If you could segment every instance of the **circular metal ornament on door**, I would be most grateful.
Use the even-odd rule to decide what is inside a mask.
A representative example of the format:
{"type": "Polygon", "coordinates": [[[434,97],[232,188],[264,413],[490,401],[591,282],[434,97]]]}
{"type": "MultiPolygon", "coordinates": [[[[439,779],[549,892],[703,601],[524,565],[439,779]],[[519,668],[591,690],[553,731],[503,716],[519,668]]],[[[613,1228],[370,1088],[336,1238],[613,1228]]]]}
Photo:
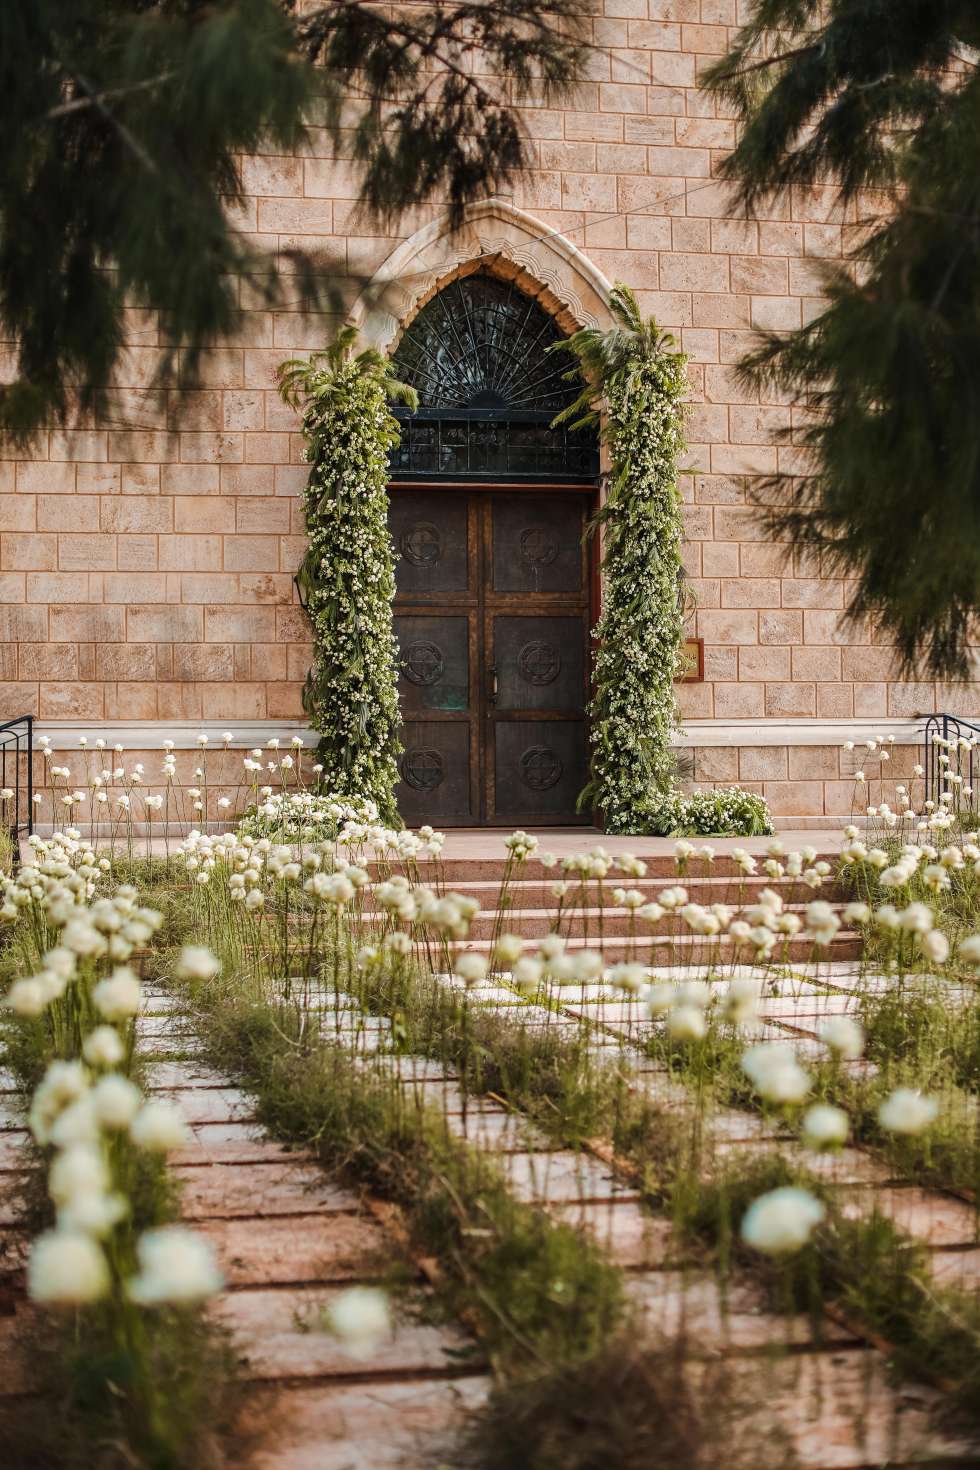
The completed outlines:
{"type": "Polygon", "coordinates": [[[532,526],[522,531],[519,540],[521,558],[532,568],[538,568],[552,564],[558,557],[560,547],[556,536],[548,527],[532,526]]]}
{"type": "Polygon", "coordinates": [[[561,670],[561,657],[558,649],[543,640],[534,640],[524,645],[520,650],[517,659],[518,669],[525,681],[531,684],[541,686],[554,682],[561,670]]]}
{"type": "Polygon", "coordinates": [[[401,773],[406,784],[417,790],[428,791],[438,786],[444,778],[444,764],[442,755],[436,750],[429,748],[414,748],[406,752],[401,763],[401,773]]]}
{"type": "Polygon", "coordinates": [[[520,768],[522,780],[531,790],[542,791],[552,788],[563,775],[563,765],[555,752],[547,746],[533,746],[526,750],[520,758],[520,768]]]}
{"type": "Polygon", "coordinates": [[[402,534],[399,545],[402,556],[411,564],[418,567],[432,566],[440,560],[442,553],[442,537],[437,527],[430,522],[418,522],[402,534]]]}
{"type": "Polygon", "coordinates": [[[445,667],[445,661],[442,651],[437,644],[428,640],[416,640],[406,647],[400,663],[401,670],[409,681],[418,686],[426,686],[434,684],[443,674],[445,667]]]}

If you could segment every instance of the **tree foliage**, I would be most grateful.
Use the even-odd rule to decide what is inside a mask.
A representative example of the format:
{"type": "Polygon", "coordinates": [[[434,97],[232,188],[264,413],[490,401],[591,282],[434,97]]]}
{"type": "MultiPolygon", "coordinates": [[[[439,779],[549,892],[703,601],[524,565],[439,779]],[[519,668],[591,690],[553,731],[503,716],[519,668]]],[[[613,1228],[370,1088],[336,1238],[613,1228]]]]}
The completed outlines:
{"type": "Polygon", "coordinates": [[[793,453],[784,457],[785,470],[757,486],[770,533],[819,553],[823,566],[854,579],[850,613],[871,616],[896,644],[905,666],[943,675],[964,675],[980,591],[980,69],[980,8],[968,0],[757,0],[730,53],[710,70],[704,83],[733,110],[740,124],[739,142],[721,170],[748,211],[814,185],[834,185],[841,219],[855,223],[854,246],[843,267],[827,268],[827,306],[802,329],[783,336],[768,333],[741,365],[742,378],[770,400],[794,404],[793,453]]]}
{"type": "Polygon", "coordinates": [[[680,498],[677,487],[677,459],[684,447],[680,398],[686,387],[683,355],[672,350],[673,338],[661,332],[654,319],[643,320],[634,293],[617,283],[609,302],[615,325],[607,331],[585,327],[555,347],[572,352],[587,382],[580,396],[557,419],[579,425],[598,422],[600,403],[604,411],[602,434],[609,449],[611,469],[606,498],[594,524],[602,530],[603,606],[595,632],[594,694],[589,709],[592,745],[591,780],[582,797],[602,810],[607,831],[633,833],[656,829],[659,797],[673,788],[674,763],[670,742],[678,718],[673,684],[679,670],[682,624],[679,585],[681,562],[680,498]]]}
{"type": "Polygon", "coordinates": [[[260,299],[278,300],[282,267],[301,280],[304,305],[336,304],[330,261],[260,255],[234,227],[235,207],[243,202],[240,156],[264,148],[289,152],[301,143],[308,124],[321,125],[337,156],[355,160],[365,212],[390,219],[426,200],[446,204],[455,223],[468,201],[493,193],[524,164],[526,147],[515,107],[530,96],[554,101],[574,83],[584,57],[578,21],[583,0],[551,0],[546,14],[528,0],[471,0],[459,6],[382,7],[358,0],[312,8],[295,0],[7,0],[0,13],[0,331],[13,346],[14,378],[0,393],[0,427],[24,440],[44,424],[90,408],[120,362],[127,305],[160,311],[162,327],[158,383],[168,383],[179,366],[181,387],[193,387],[201,354],[210,344],[233,336],[239,323],[239,278],[247,273],[260,299]]]}
{"type": "Polygon", "coordinates": [[[371,348],[356,354],[357,330],[347,326],[327,351],[284,363],[279,374],[281,395],[290,406],[303,409],[303,426],[312,467],[303,500],[308,545],[297,579],[305,598],[314,637],[313,662],[303,690],[303,706],[320,735],[321,789],[338,796],[372,799],[385,822],[398,821],[394,795],[398,752],[397,647],[393,629],[394,552],[387,524],[388,454],[399,435],[389,404],[393,400],[417,406],[416,390],[394,379],[391,362],[371,348]]]}

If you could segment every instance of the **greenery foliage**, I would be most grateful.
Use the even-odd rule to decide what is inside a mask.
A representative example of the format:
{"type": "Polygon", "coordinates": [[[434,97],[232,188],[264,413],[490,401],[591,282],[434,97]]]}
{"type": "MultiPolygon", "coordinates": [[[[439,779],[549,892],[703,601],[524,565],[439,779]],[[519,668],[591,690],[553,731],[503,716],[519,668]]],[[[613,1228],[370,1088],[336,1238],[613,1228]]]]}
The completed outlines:
{"type": "Polygon", "coordinates": [[[676,791],[659,793],[648,802],[648,831],[664,835],[689,836],[693,835],[750,836],[772,834],[773,828],[768,805],[762,796],[738,787],[698,791],[688,796],[676,791]]]}
{"type": "Polygon", "coordinates": [[[517,110],[532,94],[536,105],[553,105],[566,95],[585,63],[580,0],[550,0],[546,13],[526,0],[468,0],[465,4],[383,9],[364,0],[313,6],[284,0],[45,0],[0,6],[0,114],[5,142],[0,167],[0,327],[16,345],[16,378],[0,392],[0,427],[25,440],[51,419],[70,423],[77,407],[88,410],[109,382],[123,350],[127,309],[136,303],[163,316],[157,382],[172,383],[179,353],[180,387],[194,387],[201,351],[242,326],[240,276],[249,275],[249,300],[278,301],[282,269],[307,306],[336,301],[347,264],[342,241],[339,256],[259,252],[236,227],[243,192],[241,157],[269,147],[290,154],[311,121],[342,157],[352,159],[365,212],[388,219],[433,198],[446,201],[456,224],[467,202],[492,195],[527,162],[527,142],[517,110]],[[500,89],[486,79],[507,77],[500,89]]]}
{"type": "Polygon", "coordinates": [[[962,675],[967,667],[971,620],[980,601],[980,451],[976,409],[980,388],[980,81],[974,50],[980,43],[977,7],[964,0],[836,0],[821,6],[790,0],[754,0],[730,53],[709,69],[704,83],[737,118],[739,142],[721,169],[747,209],[814,185],[836,185],[838,214],[861,219],[850,260],[827,271],[827,306],[789,335],[767,334],[741,365],[742,378],[768,401],[797,407],[790,436],[799,451],[757,488],[770,533],[819,553],[823,567],[854,579],[851,613],[875,616],[897,645],[907,668],[925,663],[932,673],[962,675]]]}
{"type": "Polygon", "coordinates": [[[559,347],[574,354],[587,383],[580,396],[555,422],[598,423],[600,399],[606,408],[602,432],[612,460],[607,498],[595,521],[603,537],[603,607],[595,633],[594,695],[590,708],[592,743],[591,779],[581,799],[600,808],[610,833],[638,833],[648,829],[652,801],[672,787],[673,765],[669,742],[678,718],[673,684],[681,661],[682,619],[679,593],[681,534],[676,462],[684,447],[681,400],[686,384],[683,354],[672,351],[673,337],[661,332],[653,318],[643,321],[635,295],[627,286],[616,284],[609,302],[616,325],[608,331],[583,327],[559,347]]]}
{"type": "Polygon", "coordinates": [[[374,800],[384,820],[395,820],[399,712],[396,681],[397,649],[393,630],[394,554],[387,523],[388,451],[399,433],[388,403],[392,398],[415,406],[415,391],[394,379],[390,363],[373,349],[355,354],[356,331],[349,327],[341,330],[332,348],[305,361],[287,361],[280,370],[281,395],[293,406],[304,405],[303,423],[312,467],[303,502],[308,545],[297,579],[305,594],[314,636],[314,660],[303,691],[304,708],[321,736],[318,749],[324,789],[342,798],[356,797],[374,800]]]}

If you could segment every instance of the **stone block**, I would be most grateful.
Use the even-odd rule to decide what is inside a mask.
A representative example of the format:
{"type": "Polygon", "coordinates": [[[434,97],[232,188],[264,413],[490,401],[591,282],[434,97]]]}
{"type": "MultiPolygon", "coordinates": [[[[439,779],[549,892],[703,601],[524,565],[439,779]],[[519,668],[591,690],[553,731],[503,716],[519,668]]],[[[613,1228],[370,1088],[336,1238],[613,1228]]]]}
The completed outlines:
{"type": "Polygon", "coordinates": [[[7,571],[52,571],[58,568],[56,535],[31,532],[6,532],[0,538],[0,569],[7,571]]]}
{"type": "Polygon", "coordinates": [[[721,719],[753,719],[763,717],[765,712],[764,685],[760,683],[737,682],[732,684],[726,683],[715,683],[714,688],[714,717],[721,719]]]}
{"type": "Polygon", "coordinates": [[[124,608],[94,605],[84,606],[52,606],[49,610],[49,636],[52,642],[103,643],[124,641],[126,636],[126,617],[124,608]]]}
{"type": "Polygon", "coordinates": [[[802,718],[815,717],[816,700],[814,684],[808,683],[800,684],[786,683],[774,683],[766,685],[765,714],[767,718],[802,718]]]}
{"type": "Polygon", "coordinates": [[[180,605],[151,605],[129,607],[126,612],[127,636],[130,641],[152,643],[193,643],[202,641],[204,618],[202,608],[180,605]]]}

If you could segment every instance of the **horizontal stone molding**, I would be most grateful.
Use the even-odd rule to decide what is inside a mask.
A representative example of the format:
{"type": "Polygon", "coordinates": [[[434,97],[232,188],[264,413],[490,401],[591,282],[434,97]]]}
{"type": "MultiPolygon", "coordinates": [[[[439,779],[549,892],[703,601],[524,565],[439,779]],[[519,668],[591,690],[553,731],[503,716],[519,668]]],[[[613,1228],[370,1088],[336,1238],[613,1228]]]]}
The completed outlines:
{"type": "MultiPolygon", "coordinates": [[[[110,748],[119,743],[128,751],[162,750],[164,740],[173,740],[176,749],[195,749],[200,734],[208,735],[208,746],[221,747],[225,731],[232,732],[231,748],[246,749],[264,745],[271,738],[278,738],[285,744],[298,734],[311,749],[317,742],[317,734],[304,721],[267,719],[258,721],[147,721],[143,722],[35,721],[35,739],[47,735],[53,750],[79,750],[79,738],[84,736],[91,747],[96,739],[105,740],[110,748]]],[[[839,746],[849,739],[857,745],[871,739],[894,737],[895,744],[914,745],[922,741],[926,717],[910,719],[788,720],[689,720],[675,736],[672,744],[679,750],[715,747],[839,746]]]]}

